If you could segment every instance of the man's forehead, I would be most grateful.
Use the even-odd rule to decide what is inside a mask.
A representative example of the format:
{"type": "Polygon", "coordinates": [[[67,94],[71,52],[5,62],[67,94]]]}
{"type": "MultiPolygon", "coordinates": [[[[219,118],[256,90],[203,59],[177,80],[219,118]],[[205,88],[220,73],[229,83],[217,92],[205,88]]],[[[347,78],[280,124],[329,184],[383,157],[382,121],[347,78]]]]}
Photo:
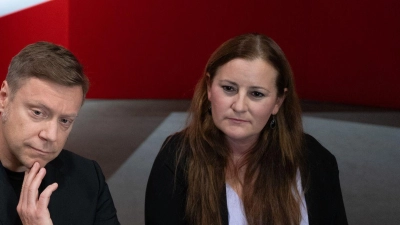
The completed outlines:
{"type": "Polygon", "coordinates": [[[36,76],[31,76],[33,77],[25,77],[18,80],[17,83],[18,89],[19,89],[27,85],[28,84],[36,84],[40,83],[44,84],[57,86],[61,88],[77,88],[79,87],[82,91],[82,98],[84,98],[83,93],[83,86],[79,84],[73,85],[67,85],[61,82],[58,82],[53,80],[35,77],[36,76]]]}
{"type": "Polygon", "coordinates": [[[78,85],[72,86],[66,86],[58,84],[54,82],[39,79],[35,78],[31,78],[24,83],[14,94],[26,102],[32,105],[34,104],[45,107],[49,109],[75,112],[79,111],[80,108],[83,103],[83,92],[82,87],[78,85]]]}

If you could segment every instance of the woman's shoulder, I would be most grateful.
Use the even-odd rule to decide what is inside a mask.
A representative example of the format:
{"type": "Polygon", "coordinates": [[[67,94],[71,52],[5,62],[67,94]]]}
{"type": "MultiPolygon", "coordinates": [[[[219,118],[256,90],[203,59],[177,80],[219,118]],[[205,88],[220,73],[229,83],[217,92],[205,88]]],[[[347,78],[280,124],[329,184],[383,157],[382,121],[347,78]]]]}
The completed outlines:
{"type": "Polygon", "coordinates": [[[168,155],[172,154],[176,154],[181,147],[184,140],[184,136],[183,132],[178,132],[173,134],[172,134],[166,138],[161,147],[160,152],[161,153],[168,155]]]}
{"type": "Polygon", "coordinates": [[[313,167],[328,166],[336,167],[337,169],[337,164],[335,156],[320,143],[317,139],[312,136],[308,134],[305,134],[305,143],[307,155],[307,160],[310,166],[313,167]]]}
{"type": "Polygon", "coordinates": [[[181,132],[177,132],[167,137],[162,145],[160,150],[155,160],[155,164],[161,164],[165,165],[170,168],[173,169],[175,168],[177,159],[179,155],[179,152],[182,147],[181,148],[183,141],[183,133],[181,132]]]}

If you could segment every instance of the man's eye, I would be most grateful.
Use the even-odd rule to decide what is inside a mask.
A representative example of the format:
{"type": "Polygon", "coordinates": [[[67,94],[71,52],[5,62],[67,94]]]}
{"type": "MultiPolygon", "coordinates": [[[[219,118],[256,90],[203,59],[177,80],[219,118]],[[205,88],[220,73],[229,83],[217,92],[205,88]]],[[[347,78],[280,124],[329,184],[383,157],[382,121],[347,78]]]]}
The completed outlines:
{"type": "Polygon", "coordinates": [[[63,124],[68,125],[72,123],[72,120],[68,119],[60,119],[60,122],[63,124]]]}
{"type": "Polygon", "coordinates": [[[33,110],[33,114],[37,116],[43,115],[42,114],[42,112],[37,110],[33,110]]]}

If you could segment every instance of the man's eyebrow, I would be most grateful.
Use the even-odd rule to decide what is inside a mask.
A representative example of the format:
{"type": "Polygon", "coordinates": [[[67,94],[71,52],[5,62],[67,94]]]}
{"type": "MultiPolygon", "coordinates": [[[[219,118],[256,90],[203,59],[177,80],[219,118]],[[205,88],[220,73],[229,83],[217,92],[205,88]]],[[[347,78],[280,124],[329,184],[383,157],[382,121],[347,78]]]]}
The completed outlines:
{"type": "Polygon", "coordinates": [[[76,114],[65,114],[67,115],[62,115],[62,117],[75,118],[79,116],[76,114]]]}
{"type": "Polygon", "coordinates": [[[43,109],[47,111],[50,111],[51,112],[50,108],[48,107],[44,104],[37,102],[29,102],[27,103],[26,104],[26,105],[32,108],[38,108],[43,109]]]}
{"type": "MultiPolygon", "coordinates": [[[[36,102],[29,102],[26,104],[30,107],[34,107],[42,109],[52,114],[53,114],[53,109],[52,111],[49,107],[42,103],[36,102]]],[[[78,116],[76,113],[71,113],[73,114],[65,114],[61,116],[63,117],[67,117],[74,118],[78,116]]]]}

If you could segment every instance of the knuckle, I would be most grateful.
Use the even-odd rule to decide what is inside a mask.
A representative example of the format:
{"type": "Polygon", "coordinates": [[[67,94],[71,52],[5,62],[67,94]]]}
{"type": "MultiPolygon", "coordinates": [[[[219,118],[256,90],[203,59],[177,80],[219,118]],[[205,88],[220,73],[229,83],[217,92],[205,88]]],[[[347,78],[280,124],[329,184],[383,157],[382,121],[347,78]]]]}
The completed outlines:
{"type": "Polygon", "coordinates": [[[28,192],[30,193],[34,193],[38,190],[34,187],[30,186],[28,189],[28,192]]]}
{"type": "Polygon", "coordinates": [[[22,207],[19,203],[17,206],[17,212],[20,213],[22,212],[22,207]]]}

